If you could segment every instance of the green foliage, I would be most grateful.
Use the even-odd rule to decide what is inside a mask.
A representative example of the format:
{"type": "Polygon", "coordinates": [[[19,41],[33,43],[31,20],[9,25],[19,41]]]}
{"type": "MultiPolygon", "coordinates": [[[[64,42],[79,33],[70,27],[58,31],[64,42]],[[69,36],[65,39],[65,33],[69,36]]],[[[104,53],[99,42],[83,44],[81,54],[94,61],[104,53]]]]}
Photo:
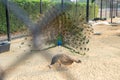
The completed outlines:
{"type": "Polygon", "coordinates": [[[96,0],[91,0],[92,3],[96,2],[94,1],[96,0]]]}
{"type": "MultiPolygon", "coordinates": [[[[24,10],[27,12],[30,18],[33,22],[36,22],[40,17],[41,16],[40,11],[40,2],[39,2],[40,0],[11,0],[13,1],[17,4],[24,10]]],[[[17,19],[17,17],[10,11],[9,10],[10,14],[9,13],[10,17],[10,23],[11,31],[10,29],[11,33],[12,33],[20,31],[26,30],[25,24],[23,24],[23,22],[17,19]]],[[[75,3],[67,3],[65,4],[70,4],[71,6],[70,5],[71,9],[69,11],[70,16],[76,15],[80,15],[80,13],[82,17],[85,18],[86,12],[85,14],[86,10],[86,4],[84,3],[78,3],[78,7],[77,8],[75,7],[75,3]],[[76,9],[77,9],[77,13],[76,14],[76,9]]],[[[5,34],[6,32],[6,20],[5,9],[2,3],[0,3],[0,11],[1,9],[0,14],[0,34],[5,34]]],[[[43,1],[42,4],[42,9],[43,13],[47,11],[45,10],[48,10],[52,5],[59,4],[59,2],[55,2],[50,0],[42,0],[43,1]]],[[[93,6],[94,5],[90,4],[90,18],[93,18],[93,6]]],[[[98,12],[97,13],[98,9],[96,6],[96,15],[98,12]]]]}

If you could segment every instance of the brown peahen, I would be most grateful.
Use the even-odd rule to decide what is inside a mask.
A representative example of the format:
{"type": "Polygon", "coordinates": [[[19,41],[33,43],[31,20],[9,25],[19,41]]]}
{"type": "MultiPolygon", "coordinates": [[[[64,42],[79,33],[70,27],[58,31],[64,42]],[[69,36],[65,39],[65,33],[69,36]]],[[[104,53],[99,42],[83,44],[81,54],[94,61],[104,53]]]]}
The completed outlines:
{"type": "Polygon", "coordinates": [[[79,63],[81,63],[81,60],[77,60],[68,55],[64,54],[56,54],[58,55],[54,55],[51,61],[51,63],[52,64],[48,65],[50,69],[52,66],[52,65],[57,64],[55,63],[59,64],[60,68],[61,66],[61,64],[66,65],[70,65],[74,62],[79,63]]]}

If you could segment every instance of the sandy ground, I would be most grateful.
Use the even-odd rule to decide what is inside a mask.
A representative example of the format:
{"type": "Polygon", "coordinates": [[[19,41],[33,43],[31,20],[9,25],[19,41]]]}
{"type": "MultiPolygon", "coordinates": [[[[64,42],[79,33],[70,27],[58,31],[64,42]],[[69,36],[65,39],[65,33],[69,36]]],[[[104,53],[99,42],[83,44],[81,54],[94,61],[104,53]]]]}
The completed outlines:
{"type": "Polygon", "coordinates": [[[7,70],[7,75],[5,76],[5,80],[120,80],[120,25],[114,26],[99,24],[100,25],[96,24],[98,25],[94,25],[94,33],[101,33],[101,35],[92,35],[91,41],[90,42],[88,46],[90,47],[90,51],[84,56],[73,54],[69,52],[70,51],[64,48],[60,48],[56,47],[48,50],[47,51],[37,52],[33,52],[31,53],[29,49],[30,45],[29,40],[24,38],[19,39],[11,41],[11,50],[8,52],[7,52],[0,54],[0,64],[3,70],[9,68],[9,70],[7,70]],[[79,64],[75,63],[74,63],[70,66],[62,66],[62,68],[54,68],[50,69],[46,66],[50,63],[51,57],[55,54],[61,53],[60,52],[60,50],[64,53],[68,54],[75,57],[76,58],[81,59],[82,63],[79,64]],[[21,56],[25,56],[23,57],[21,59],[21,56]]]}

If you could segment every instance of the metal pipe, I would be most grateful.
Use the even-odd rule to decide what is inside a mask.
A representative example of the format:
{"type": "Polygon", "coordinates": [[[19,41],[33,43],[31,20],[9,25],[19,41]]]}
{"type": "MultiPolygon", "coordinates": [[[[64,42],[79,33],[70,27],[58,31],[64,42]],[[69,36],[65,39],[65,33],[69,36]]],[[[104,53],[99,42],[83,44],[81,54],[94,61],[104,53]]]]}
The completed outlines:
{"type": "Polygon", "coordinates": [[[63,0],[61,0],[61,5],[63,9],[63,2],[64,4],[63,0]]]}
{"type": "Polygon", "coordinates": [[[111,0],[110,4],[111,4],[110,10],[111,9],[110,11],[111,15],[110,14],[111,18],[111,23],[113,23],[113,0],[111,0]]]}
{"type": "Polygon", "coordinates": [[[106,0],[106,7],[105,14],[105,18],[107,18],[107,12],[108,6],[107,8],[108,3],[107,5],[108,0],[106,0]]]}
{"type": "Polygon", "coordinates": [[[86,9],[86,22],[90,21],[89,20],[89,0],[87,0],[86,4],[87,2],[86,9]]]}
{"type": "Polygon", "coordinates": [[[102,4],[103,0],[101,0],[100,7],[100,17],[102,20],[102,4]]]}
{"type": "Polygon", "coordinates": [[[6,5],[5,5],[6,17],[6,21],[7,33],[8,41],[12,40],[11,39],[10,32],[10,28],[9,15],[8,4],[8,0],[5,0],[6,5]]]}
{"type": "MultiPolygon", "coordinates": [[[[64,17],[62,16],[61,22],[59,26],[60,34],[61,32],[61,27],[63,26],[60,26],[64,24],[63,20],[64,22],[64,17]]],[[[63,0],[61,0],[61,6],[62,10],[61,8],[62,12],[63,14],[63,7],[64,3],[63,0]]]]}
{"type": "MultiPolygon", "coordinates": [[[[115,11],[115,3],[113,3],[113,16],[115,17],[116,16],[115,11]]],[[[114,1],[113,0],[113,2],[114,2],[114,1]]]]}
{"type": "Polygon", "coordinates": [[[40,0],[40,14],[42,14],[42,0],[40,0]]]}
{"type": "Polygon", "coordinates": [[[109,16],[111,19],[111,0],[109,0],[110,7],[109,5],[110,8],[109,11],[109,16]]]}
{"type": "Polygon", "coordinates": [[[116,16],[118,16],[118,0],[117,0],[116,5],[116,16]]]}
{"type": "Polygon", "coordinates": [[[77,8],[78,4],[77,6],[77,0],[76,0],[76,4],[75,7],[76,5],[75,13],[75,17],[77,17],[78,13],[77,8]]]}
{"type": "Polygon", "coordinates": [[[94,3],[94,19],[96,15],[96,11],[95,13],[96,9],[95,0],[94,3]]]}
{"type": "Polygon", "coordinates": [[[76,1],[76,13],[77,11],[77,0],[76,1]]]}

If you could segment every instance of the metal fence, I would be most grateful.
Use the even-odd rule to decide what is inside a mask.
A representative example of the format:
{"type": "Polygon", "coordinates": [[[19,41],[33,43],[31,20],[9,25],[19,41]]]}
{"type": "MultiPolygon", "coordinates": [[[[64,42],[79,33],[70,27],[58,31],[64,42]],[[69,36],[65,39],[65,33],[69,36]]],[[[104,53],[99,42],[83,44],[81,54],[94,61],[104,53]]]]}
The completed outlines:
{"type": "Polygon", "coordinates": [[[119,17],[120,15],[119,16],[120,10],[119,11],[120,6],[119,8],[120,2],[119,0],[96,0],[95,2],[99,7],[99,12],[98,17],[103,18],[108,18],[119,17]]]}
{"type": "MultiPolygon", "coordinates": [[[[27,35],[26,31],[23,30],[26,30],[26,26],[22,21],[17,18],[11,10],[8,10],[10,9],[6,7],[8,6],[5,6],[1,3],[0,9],[1,7],[1,13],[0,18],[1,16],[0,20],[1,18],[0,22],[1,20],[0,25],[1,23],[1,28],[0,27],[1,32],[4,32],[4,30],[7,34],[7,38],[3,36],[0,37],[0,41],[8,40],[13,39],[17,37],[21,37],[25,35],[27,35]],[[22,33],[18,33],[17,35],[12,34],[10,35],[11,32],[14,33],[17,31],[14,29],[18,28],[22,31],[23,31],[22,33]],[[4,13],[2,12],[3,10],[4,12],[4,13]],[[2,25],[4,23],[6,24],[2,25]],[[6,25],[6,29],[5,27],[6,25]]],[[[46,11],[51,5],[52,4],[54,4],[54,1],[48,0],[49,2],[50,3],[45,2],[44,4],[43,1],[44,0],[39,0],[41,1],[37,2],[37,4],[34,2],[33,3],[37,5],[32,6],[33,5],[29,6],[28,7],[29,3],[29,2],[25,4],[26,3],[19,4],[15,2],[16,4],[20,6],[24,11],[25,9],[26,14],[31,18],[32,22],[36,22],[36,20],[38,20],[40,15],[46,11]],[[23,7],[22,4],[26,5],[23,7]],[[32,14],[31,16],[31,13],[34,13],[34,15],[32,14]],[[34,8],[34,12],[33,10],[34,8]],[[47,5],[48,4],[50,5],[47,5]]],[[[78,13],[79,12],[82,14],[80,9],[82,8],[79,8],[78,3],[87,3],[87,5],[85,9],[83,10],[86,11],[86,17],[84,17],[88,23],[91,14],[89,13],[93,13],[93,9],[92,12],[90,8],[89,10],[89,5],[91,4],[91,0],[90,1],[88,0],[84,1],[76,0],[71,1],[69,0],[64,1],[66,0],[59,0],[58,2],[62,3],[61,4],[61,5],[68,2],[76,4],[75,6],[78,13]],[[87,2],[88,1],[90,2],[87,2]]],[[[8,3],[7,3],[8,5],[10,4],[8,3]]],[[[6,1],[8,0],[3,0],[6,1]]],[[[74,9],[73,11],[75,11],[74,9]]],[[[18,32],[20,32],[19,30],[18,32]]]]}
{"type": "MultiPolygon", "coordinates": [[[[78,3],[85,3],[87,4],[86,9],[86,16],[85,18],[87,22],[91,19],[95,18],[113,18],[116,16],[119,17],[120,15],[119,16],[120,11],[119,6],[120,4],[119,3],[120,1],[118,0],[95,0],[92,4],[91,1],[92,0],[81,1],[83,0],[72,0],[72,2],[69,0],[67,1],[61,0],[58,1],[62,3],[60,4],[68,2],[75,3],[76,5],[76,10],[79,12],[81,12],[80,7],[79,9],[78,3]],[[98,5],[99,10],[98,15],[95,10],[95,9],[97,6],[95,5],[98,5]],[[89,5],[91,4],[94,5],[93,8],[94,6],[94,11],[92,8],[92,11],[89,5]],[[91,17],[90,15],[91,13],[95,15],[94,16],[93,18],[89,18],[91,17]],[[99,16],[96,16],[97,15],[99,16]]],[[[27,35],[26,31],[24,31],[26,29],[25,24],[24,24],[15,16],[14,16],[13,12],[9,10],[10,9],[6,7],[8,6],[4,6],[1,2],[0,9],[1,7],[0,18],[0,22],[1,26],[0,24],[1,29],[0,27],[1,32],[0,33],[5,33],[5,31],[7,35],[5,36],[0,36],[0,41],[9,40],[17,37],[21,37],[25,35],[27,35]],[[20,33],[17,34],[19,35],[13,35],[15,34],[10,35],[10,32],[13,31],[12,33],[16,32],[15,28],[19,28],[19,29],[21,28],[24,32],[20,33]],[[6,28],[4,27],[5,25],[6,27],[6,28]]],[[[49,3],[43,3],[43,0],[38,1],[40,2],[36,2],[39,3],[33,6],[29,6],[28,8],[29,3],[27,4],[25,4],[27,5],[23,7],[22,4],[18,4],[22,9],[26,10],[27,14],[31,17],[32,21],[34,22],[40,17],[35,15],[40,15],[37,13],[43,13],[51,6],[49,5],[50,6],[46,5],[49,3]],[[30,13],[34,13],[34,16],[33,14],[31,15],[30,13]],[[34,11],[31,10],[35,9],[34,10],[34,11]]],[[[51,3],[55,3],[53,1],[49,0],[48,0],[50,4],[51,3]]],[[[112,19],[111,20],[112,23],[112,19]]],[[[18,32],[20,32],[19,30],[18,32]]],[[[9,6],[9,3],[8,4],[9,6]]]]}
{"type": "MultiPolygon", "coordinates": [[[[37,37],[38,35],[36,34],[40,34],[40,33],[39,29],[34,29],[35,25],[36,26],[33,20],[31,18],[30,20],[29,14],[24,11],[26,10],[23,10],[20,6],[13,2],[9,2],[9,3],[8,5],[7,0],[3,0],[3,2],[1,1],[3,4],[4,5],[0,5],[0,9],[1,7],[5,7],[1,9],[5,9],[2,11],[5,11],[5,14],[0,14],[0,16],[1,18],[1,15],[5,15],[6,13],[6,20],[2,20],[6,22],[7,37],[4,39],[7,39],[9,42],[11,38],[10,35],[10,31],[9,31],[11,21],[10,23],[9,18],[11,18],[11,15],[15,14],[13,15],[16,16],[17,19],[14,20],[17,20],[18,19],[24,23],[30,31],[34,34],[33,37],[34,39],[35,37],[35,41],[32,43],[34,43],[35,47],[38,47],[38,44],[40,47],[40,44],[35,43],[39,41],[36,41],[37,39],[36,35],[37,37]],[[10,9],[10,13],[12,13],[10,16],[8,8],[10,9]],[[23,15],[20,15],[21,14],[23,15]]],[[[1,79],[0,80],[4,80],[2,79],[5,75],[7,70],[8,70],[12,67],[16,65],[17,65],[28,57],[33,55],[33,53],[31,52],[26,52],[25,55],[24,55],[19,59],[16,61],[14,62],[16,63],[11,64],[11,66],[7,69],[5,71],[1,71],[1,77],[0,75],[1,79]]],[[[89,0],[87,0],[86,13],[86,21],[89,21],[89,4],[87,3],[90,3],[89,0]]],[[[45,13],[42,11],[44,11],[42,7],[42,0],[40,0],[40,5],[35,8],[36,9],[41,13],[45,13]]],[[[66,75],[68,80],[70,80],[70,77],[68,76],[73,76],[69,73],[66,73],[69,75],[66,75]]],[[[40,55],[47,59],[48,56],[49,58],[49,55],[46,55],[42,54],[40,55]]],[[[103,17],[103,13],[106,11],[101,10],[100,16],[103,17]]],[[[59,11],[55,14],[53,14],[51,18],[55,18],[53,17],[60,13],[59,11]]],[[[50,22],[50,18],[46,19],[44,21],[46,24],[48,20],[49,23],[50,22]]],[[[61,4],[63,7],[64,1],[64,0],[61,0],[61,4]]],[[[43,23],[42,23],[41,24],[40,26],[47,25],[43,23]]],[[[3,22],[0,22],[1,23],[0,25],[2,25],[3,22]]],[[[116,14],[113,15],[116,16],[116,14]]],[[[108,10],[107,7],[106,9],[108,10]]],[[[18,26],[20,25],[19,23],[18,26]]],[[[47,14],[46,15],[47,17],[47,14]]]]}

